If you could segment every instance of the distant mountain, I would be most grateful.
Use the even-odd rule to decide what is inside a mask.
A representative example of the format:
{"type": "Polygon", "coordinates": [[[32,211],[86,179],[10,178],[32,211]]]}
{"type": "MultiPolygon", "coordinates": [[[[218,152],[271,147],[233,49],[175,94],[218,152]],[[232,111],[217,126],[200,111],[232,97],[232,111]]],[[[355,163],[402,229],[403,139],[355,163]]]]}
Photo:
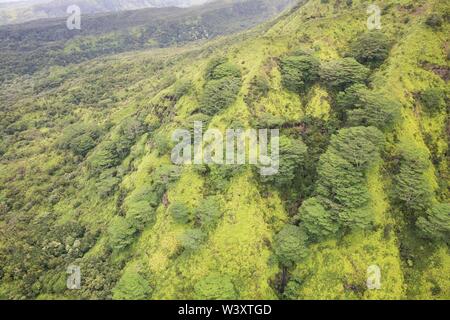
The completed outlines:
{"type": "Polygon", "coordinates": [[[159,7],[186,7],[203,4],[213,0],[34,0],[30,1],[19,1],[0,3],[0,25],[25,22],[39,19],[63,17],[67,16],[67,8],[72,5],[79,6],[83,14],[90,14],[110,12],[116,12],[146,8],[159,7]]]}
{"type": "Polygon", "coordinates": [[[113,13],[103,13],[82,16],[81,30],[67,30],[65,18],[44,19],[20,24],[13,24],[0,27],[0,81],[22,74],[31,74],[46,67],[54,65],[64,66],[71,63],[77,63],[97,57],[122,52],[182,45],[188,42],[210,39],[220,35],[230,34],[250,28],[273,17],[285,9],[291,4],[291,0],[236,0],[232,1],[218,1],[202,5],[185,8],[151,8],[113,13]]]}

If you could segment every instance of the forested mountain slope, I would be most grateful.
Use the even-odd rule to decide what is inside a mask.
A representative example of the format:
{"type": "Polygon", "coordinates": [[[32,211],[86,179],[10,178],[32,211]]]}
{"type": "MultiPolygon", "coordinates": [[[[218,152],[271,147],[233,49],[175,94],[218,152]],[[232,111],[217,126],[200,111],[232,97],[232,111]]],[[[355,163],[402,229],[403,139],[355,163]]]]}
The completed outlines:
{"type": "Polygon", "coordinates": [[[20,23],[40,19],[67,17],[67,8],[74,5],[78,6],[83,14],[90,14],[110,12],[117,12],[129,10],[134,10],[155,7],[187,7],[193,5],[199,5],[208,2],[208,0],[41,0],[16,2],[0,4],[0,25],[4,25],[14,23],[20,23]]]}
{"type": "Polygon", "coordinates": [[[11,78],[16,75],[31,74],[43,68],[51,66],[63,66],[73,63],[78,63],[100,56],[136,50],[180,45],[193,41],[199,41],[248,29],[275,16],[292,4],[291,0],[235,0],[231,1],[220,1],[202,6],[196,6],[189,8],[155,8],[97,15],[81,14],[81,30],[69,30],[66,25],[66,18],[41,20],[29,22],[17,25],[0,26],[0,81],[11,78]]]}
{"type": "Polygon", "coordinates": [[[367,32],[367,1],[309,0],[274,20],[244,33],[175,48],[165,48],[110,56],[74,65],[46,68],[30,76],[15,76],[0,86],[0,298],[72,299],[450,299],[450,220],[448,176],[448,145],[449,3],[444,1],[376,1],[381,9],[382,30],[367,32]],[[170,158],[173,129],[192,128],[193,122],[202,120],[210,128],[281,128],[279,175],[263,178],[253,166],[174,166],[170,158]],[[66,289],[67,266],[78,265],[81,270],[81,290],[66,289]],[[381,289],[369,291],[366,285],[368,267],[375,265],[381,269],[381,289]]]}

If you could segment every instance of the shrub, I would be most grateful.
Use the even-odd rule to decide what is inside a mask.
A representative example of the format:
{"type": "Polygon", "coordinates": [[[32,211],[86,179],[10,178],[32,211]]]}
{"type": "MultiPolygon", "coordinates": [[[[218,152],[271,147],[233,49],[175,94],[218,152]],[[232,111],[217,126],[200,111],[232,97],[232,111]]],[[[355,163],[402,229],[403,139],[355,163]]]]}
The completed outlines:
{"type": "Polygon", "coordinates": [[[195,284],[194,289],[195,295],[195,299],[204,300],[232,300],[237,298],[238,296],[235,289],[230,277],[218,274],[212,274],[203,278],[195,284]]]}
{"type": "Polygon", "coordinates": [[[280,62],[282,79],[282,83],[284,87],[288,90],[299,93],[304,92],[307,86],[311,84],[318,79],[319,72],[320,68],[320,64],[318,60],[310,55],[304,54],[300,54],[298,55],[290,55],[282,58],[280,62]]]}
{"type": "Polygon", "coordinates": [[[369,75],[370,71],[369,69],[359,63],[353,58],[344,58],[337,60],[328,62],[323,64],[320,72],[321,80],[328,86],[338,91],[343,91],[348,87],[354,84],[359,83],[365,83],[369,75]]]}
{"type": "Polygon", "coordinates": [[[425,23],[432,28],[435,29],[442,27],[443,23],[443,20],[441,16],[435,13],[434,13],[427,17],[427,18],[425,23]]]}
{"type": "Polygon", "coordinates": [[[184,204],[180,202],[175,202],[169,207],[169,211],[174,220],[178,223],[183,224],[189,223],[191,218],[191,213],[188,207],[184,204]]]}
{"type": "Polygon", "coordinates": [[[369,67],[374,68],[378,67],[383,64],[386,59],[388,58],[391,45],[390,41],[385,34],[379,31],[370,31],[372,32],[367,32],[361,35],[351,44],[350,49],[351,56],[355,58],[358,62],[369,67]]]}
{"type": "Polygon", "coordinates": [[[303,259],[308,255],[308,251],[306,245],[308,238],[305,232],[300,228],[296,226],[292,225],[287,225],[275,236],[274,249],[275,253],[279,260],[282,265],[286,267],[291,267],[295,265],[295,263],[299,262],[303,259]]]}

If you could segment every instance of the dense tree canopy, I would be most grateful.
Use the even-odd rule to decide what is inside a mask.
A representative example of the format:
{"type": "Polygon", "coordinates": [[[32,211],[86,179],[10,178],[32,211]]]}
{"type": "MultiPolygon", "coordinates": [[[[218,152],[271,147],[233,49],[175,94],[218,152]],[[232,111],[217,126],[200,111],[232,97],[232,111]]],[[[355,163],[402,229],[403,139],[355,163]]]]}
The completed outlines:
{"type": "Polygon", "coordinates": [[[305,232],[301,228],[294,225],[287,225],[275,236],[274,243],[274,251],[280,262],[283,266],[290,267],[299,262],[303,259],[308,255],[307,242],[308,238],[305,232]]]}
{"type": "Polygon", "coordinates": [[[376,31],[372,31],[361,34],[350,46],[351,49],[350,54],[360,63],[373,68],[379,67],[387,59],[391,45],[390,41],[384,32],[376,31]]]}

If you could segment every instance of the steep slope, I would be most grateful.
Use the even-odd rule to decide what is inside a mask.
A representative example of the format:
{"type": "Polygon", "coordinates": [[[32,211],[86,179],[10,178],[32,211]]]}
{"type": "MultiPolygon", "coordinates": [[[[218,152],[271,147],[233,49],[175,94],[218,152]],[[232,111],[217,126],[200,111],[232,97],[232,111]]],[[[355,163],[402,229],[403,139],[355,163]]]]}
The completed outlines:
{"type": "Polygon", "coordinates": [[[248,29],[277,15],[291,4],[290,0],[237,0],[233,1],[221,1],[189,8],[157,8],[129,11],[111,14],[91,15],[81,15],[81,30],[69,30],[66,26],[66,18],[60,19],[41,20],[23,24],[0,27],[0,45],[3,49],[0,53],[0,81],[11,78],[16,75],[29,74],[50,66],[64,66],[71,63],[77,63],[105,55],[136,50],[180,45],[193,41],[200,41],[248,29]]]}
{"type": "Polygon", "coordinates": [[[0,239],[1,271],[0,298],[84,298],[149,299],[224,298],[257,299],[441,299],[450,298],[448,238],[429,240],[415,223],[439,203],[448,203],[448,107],[429,113],[424,92],[432,88],[448,95],[448,4],[441,1],[380,1],[382,30],[391,43],[381,62],[368,68],[340,57],[357,55],[350,49],[356,38],[366,34],[367,2],[310,0],[272,21],[244,33],[198,44],[117,55],[76,65],[44,69],[31,76],[16,77],[1,86],[0,239]],[[267,182],[251,166],[174,166],[170,159],[172,130],[179,128],[191,129],[195,119],[212,128],[279,127],[288,147],[281,153],[295,160],[283,162],[281,175],[267,182]],[[79,265],[82,276],[81,290],[66,290],[66,268],[71,264],[79,265]],[[367,290],[367,269],[374,264],[381,270],[381,290],[367,290]],[[233,96],[228,105],[212,104],[215,94],[222,98],[233,96]],[[226,97],[210,89],[226,80],[226,97]],[[417,195],[401,183],[408,178],[421,193],[417,195]],[[292,68],[298,60],[303,67],[303,82],[292,68]],[[439,13],[441,24],[429,23],[433,13],[439,13]],[[347,83],[357,82],[356,99],[347,83]],[[388,101],[386,111],[374,101],[388,101]],[[364,112],[366,105],[375,108],[364,112]]]}
{"type": "Polygon", "coordinates": [[[4,25],[14,23],[21,23],[39,19],[58,18],[67,16],[67,11],[68,7],[74,5],[78,6],[83,14],[91,14],[132,10],[155,7],[186,7],[194,5],[200,5],[209,1],[207,0],[43,0],[41,1],[32,1],[16,3],[7,3],[0,6],[0,25],[4,25]]]}

